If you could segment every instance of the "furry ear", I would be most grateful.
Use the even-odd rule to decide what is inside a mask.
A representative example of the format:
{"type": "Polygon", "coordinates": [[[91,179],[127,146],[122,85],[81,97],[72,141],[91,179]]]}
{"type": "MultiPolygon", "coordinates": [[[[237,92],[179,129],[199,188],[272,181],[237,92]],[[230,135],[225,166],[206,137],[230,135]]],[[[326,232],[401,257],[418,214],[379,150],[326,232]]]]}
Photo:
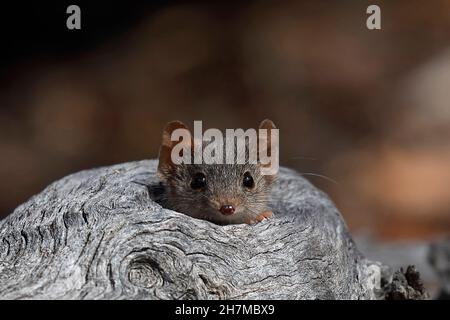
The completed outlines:
{"type": "MultiPolygon", "coordinates": [[[[275,136],[276,141],[273,142],[277,145],[272,146],[272,130],[278,130],[273,122],[273,121],[266,119],[259,124],[259,129],[267,130],[264,135],[261,131],[258,134],[258,159],[263,171],[272,172],[273,167],[277,167],[276,168],[275,172],[278,171],[278,135],[275,136]],[[276,149],[272,149],[273,146],[276,149]]],[[[269,173],[264,176],[272,182],[276,174],[277,173],[269,173]]]]}
{"type": "Polygon", "coordinates": [[[266,119],[262,121],[259,126],[260,129],[268,129],[268,130],[272,129],[276,129],[276,127],[273,121],[269,119],[266,119]]]}
{"type": "Polygon", "coordinates": [[[168,123],[167,123],[163,131],[161,145],[159,153],[158,173],[163,177],[167,176],[173,169],[176,164],[173,161],[171,156],[173,148],[179,143],[187,148],[192,149],[192,135],[186,125],[180,121],[173,121],[168,123]],[[172,133],[178,129],[184,129],[188,131],[189,135],[188,139],[182,137],[181,135],[182,140],[172,141],[172,133]]]}
{"type": "MultiPolygon", "coordinates": [[[[261,146],[267,146],[267,156],[269,156],[270,158],[271,152],[271,145],[272,147],[271,140],[271,129],[276,129],[276,127],[273,121],[269,119],[265,119],[260,123],[259,128],[260,129],[266,129],[268,134],[262,137],[258,134],[258,150],[260,150],[261,146]]],[[[265,164],[262,166],[270,166],[270,162],[269,164],[265,164]]]]}

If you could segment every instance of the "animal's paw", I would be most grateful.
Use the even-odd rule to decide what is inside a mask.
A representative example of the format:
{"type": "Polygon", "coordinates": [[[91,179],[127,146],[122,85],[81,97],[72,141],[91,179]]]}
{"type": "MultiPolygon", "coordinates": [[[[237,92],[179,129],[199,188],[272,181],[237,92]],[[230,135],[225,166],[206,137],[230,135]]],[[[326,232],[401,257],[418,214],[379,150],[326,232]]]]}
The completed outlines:
{"type": "Polygon", "coordinates": [[[273,216],[273,212],[271,211],[264,211],[258,215],[253,219],[250,220],[248,224],[254,224],[258,222],[260,222],[264,220],[272,217],[273,216]]]}

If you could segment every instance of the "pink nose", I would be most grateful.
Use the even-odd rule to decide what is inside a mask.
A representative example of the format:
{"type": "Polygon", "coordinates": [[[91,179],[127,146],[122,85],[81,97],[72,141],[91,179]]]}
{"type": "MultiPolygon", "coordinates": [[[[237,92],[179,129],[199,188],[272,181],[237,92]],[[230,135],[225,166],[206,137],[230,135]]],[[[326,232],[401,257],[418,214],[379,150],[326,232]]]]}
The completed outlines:
{"type": "Polygon", "coordinates": [[[220,208],[220,212],[225,215],[230,215],[234,213],[235,211],[234,207],[231,205],[224,205],[220,208]]]}

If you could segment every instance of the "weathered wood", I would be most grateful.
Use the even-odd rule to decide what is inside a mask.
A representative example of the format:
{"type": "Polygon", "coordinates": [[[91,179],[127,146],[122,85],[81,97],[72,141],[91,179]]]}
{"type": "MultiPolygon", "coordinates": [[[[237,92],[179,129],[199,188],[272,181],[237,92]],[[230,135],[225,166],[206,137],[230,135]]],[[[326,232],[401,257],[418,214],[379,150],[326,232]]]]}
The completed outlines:
{"type": "Polygon", "coordinates": [[[84,299],[251,299],[372,299],[378,297],[375,289],[380,287],[382,265],[368,261],[357,251],[340,214],[327,196],[293,171],[283,167],[273,193],[274,218],[255,225],[238,225],[220,226],[162,208],[151,199],[152,186],[156,184],[156,161],[141,161],[84,171],[68,176],[48,186],[45,190],[17,208],[14,212],[0,223],[0,299],[53,298],[84,299]]]}

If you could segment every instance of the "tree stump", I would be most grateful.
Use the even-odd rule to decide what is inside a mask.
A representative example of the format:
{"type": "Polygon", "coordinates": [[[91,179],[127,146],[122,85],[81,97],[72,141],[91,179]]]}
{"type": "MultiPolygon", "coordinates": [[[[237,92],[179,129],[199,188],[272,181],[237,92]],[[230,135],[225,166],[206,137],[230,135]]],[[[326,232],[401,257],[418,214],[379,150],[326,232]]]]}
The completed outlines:
{"type": "Polygon", "coordinates": [[[286,168],[280,168],[279,179],[274,187],[272,204],[275,214],[273,218],[254,225],[236,225],[220,226],[163,208],[153,200],[158,181],[156,175],[157,161],[145,160],[84,171],[70,175],[49,185],[45,190],[17,208],[13,213],[0,222],[0,298],[5,299],[373,299],[378,298],[384,265],[366,260],[355,247],[340,214],[329,198],[294,171],[286,168]]]}

